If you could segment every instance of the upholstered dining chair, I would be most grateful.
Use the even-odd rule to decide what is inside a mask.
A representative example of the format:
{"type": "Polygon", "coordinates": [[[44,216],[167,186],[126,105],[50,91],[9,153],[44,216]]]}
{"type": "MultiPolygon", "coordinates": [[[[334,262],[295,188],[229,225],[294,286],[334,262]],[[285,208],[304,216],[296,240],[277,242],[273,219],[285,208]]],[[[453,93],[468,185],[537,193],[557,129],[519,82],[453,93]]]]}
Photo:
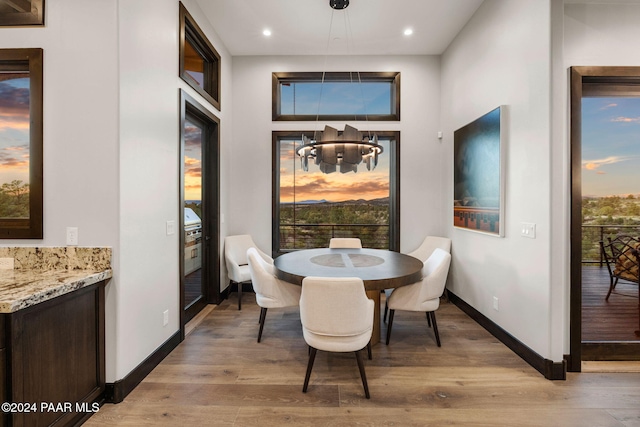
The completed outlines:
{"type": "Polygon", "coordinates": [[[363,360],[360,351],[367,347],[371,359],[370,344],[373,329],[374,311],[374,301],[367,298],[362,279],[354,277],[350,278],[309,277],[303,278],[302,287],[302,294],[300,300],[300,315],[303,331],[303,336],[310,348],[308,364],[303,389],[306,393],[317,350],[332,352],[355,352],[366,399],[370,398],[363,360]]]}
{"type": "Polygon", "coordinates": [[[250,272],[252,285],[256,295],[256,302],[261,308],[259,323],[259,331],[257,341],[260,343],[265,321],[268,308],[281,308],[294,306],[298,306],[301,294],[301,286],[286,282],[281,280],[276,277],[273,265],[265,261],[256,248],[248,248],[246,257],[247,256],[250,272]]]}
{"type": "Polygon", "coordinates": [[[251,281],[251,275],[249,269],[247,258],[247,250],[250,248],[255,248],[263,259],[268,263],[273,264],[273,259],[268,255],[257,247],[250,235],[233,235],[225,237],[224,242],[224,247],[225,259],[228,276],[230,280],[230,284],[237,284],[238,296],[238,310],[241,310],[242,290],[243,284],[251,281]]]}
{"type": "Polygon", "coordinates": [[[429,324],[433,326],[434,333],[438,348],[441,344],[437,326],[435,312],[439,307],[441,297],[444,291],[451,259],[451,255],[443,249],[436,248],[431,255],[424,263],[422,281],[416,283],[411,285],[400,287],[393,290],[393,291],[388,299],[389,315],[386,342],[387,346],[390,340],[395,310],[426,312],[429,324]]]}
{"type": "Polygon", "coordinates": [[[360,238],[330,238],[329,248],[362,248],[362,244],[360,238]]]}
{"type": "MultiPolygon", "coordinates": [[[[428,259],[436,248],[442,249],[450,253],[451,251],[451,239],[445,237],[433,236],[426,236],[425,238],[419,247],[413,251],[406,254],[416,258],[424,262],[428,259]]],[[[385,303],[385,307],[383,321],[386,322],[388,313],[388,304],[385,303]]],[[[386,289],[385,293],[387,301],[392,291],[392,289],[386,289]]]]}
{"type": "Polygon", "coordinates": [[[428,259],[436,248],[442,249],[450,253],[451,251],[451,239],[445,237],[431,236],[426,236],[425,238],[419,247],[413,251],[406,254],[416,258],[424,262],[428,259]]]}

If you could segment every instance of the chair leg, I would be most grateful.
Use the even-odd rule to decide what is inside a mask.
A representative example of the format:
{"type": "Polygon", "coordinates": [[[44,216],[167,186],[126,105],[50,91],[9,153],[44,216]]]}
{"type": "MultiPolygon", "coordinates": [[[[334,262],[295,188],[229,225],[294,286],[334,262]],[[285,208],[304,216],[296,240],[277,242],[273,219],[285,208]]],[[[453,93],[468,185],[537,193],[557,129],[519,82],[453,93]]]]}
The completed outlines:
{"type": "Polygon", "coordinates": [[[424,313],[426,314],[427,321],[429,329],[430,327],[431,329],[431,319],[429,313],[429,312],[424,313]]]}
{"type": "Polygon", "coordinates": [[[441,347],[441,344],[438,330],[436,320],[435,312],[433,311],[431,312],[429,312],[432,322],[435,336],[438,348],[439,347],[441,347]]]}
{"type": "Polygon", "coordinates": [[[303,393],[307,393],[308,384],[317,351],[317,349],[312,347],[310,347],[310,351],[307,369],[304,382],[303,389],[303,393]]]}
{"type": "Polygon", "coordinates": [[[371,360],[372,360],[372,355],[371,344],[371,340],[370,340],[367,345],[368,359],[371,360]]]}
{"type": "Polygon", "coordinates": [[[266,317],[267,312],[267,308],[261,307],[260,317],[259,324],[260,324],[259,328],[259,332],[257,342],[260,343],[264,325],[266,317]]]}
{"type": "Polygon", "coordinates": [[[391,309],[389,313],[389,318],[387,330],[386,345],[388,345],[389,344],[392,326],[395,310],[391,309]]]}
{"type": "Polygon", "coordinates": [[[615,282],[613,277],[611,277],[610,280],[610,285],[609,290],[605,299],[606,300],[608,301],[610,295],[617,285],[618,279],[616,276],[615,280],[615,282]]]}
{"type": "Polygon", "coordinates": [[[388,306],[388,304],[385,300],[385,307],[383,321],[385,323],[387,322],[388,306]]]}
{"type": "Polygon", "coordinates": [[[243,285],[242,283],[238,283],[238,310],[242,310],[241,309],[242,291],[243,285]]]}
{"type": "Polygon", "coordinates": [[[355,353],[360,373],[366,398],[370,400],[370,396],[367,382],[366,377],[363,360],[361,355],[359,351],[356,351],[355,353]]]}

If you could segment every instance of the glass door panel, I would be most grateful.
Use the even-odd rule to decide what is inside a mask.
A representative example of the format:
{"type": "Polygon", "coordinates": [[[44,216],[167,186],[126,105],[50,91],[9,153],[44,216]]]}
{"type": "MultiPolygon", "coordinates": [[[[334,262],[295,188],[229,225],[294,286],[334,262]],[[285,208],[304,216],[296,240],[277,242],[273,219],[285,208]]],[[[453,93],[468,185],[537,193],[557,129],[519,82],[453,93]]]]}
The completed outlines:
{"type": "Polygon", "coordinates": [[[184,292],[185,310],[203,297],[203,234],[202,211],[203,203],[202,180],[203,137],[204,133],[202,127],[188,118],[185,122],[184,171],[184,254],[184,292]]]}

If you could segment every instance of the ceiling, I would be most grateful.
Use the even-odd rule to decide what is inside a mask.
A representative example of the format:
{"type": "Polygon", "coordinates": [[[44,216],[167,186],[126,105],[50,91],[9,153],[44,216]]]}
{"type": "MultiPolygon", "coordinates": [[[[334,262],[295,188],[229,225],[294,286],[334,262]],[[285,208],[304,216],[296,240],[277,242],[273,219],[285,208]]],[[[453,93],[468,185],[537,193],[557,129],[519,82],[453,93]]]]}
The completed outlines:
{"type": "Polygon", "coordinates": [[[232,56],[265,55],[438,55],[443,52],[479,7],[483,0],[351,0],[347,9],[334,11],[329,5],[329,0],[196,0],[232,56]],[[409,36],[402,34],[406,28],[413,28],[413,34],[409,36]],[[262,34],[267,28],[273,33],[268,38],[262,34]]]}

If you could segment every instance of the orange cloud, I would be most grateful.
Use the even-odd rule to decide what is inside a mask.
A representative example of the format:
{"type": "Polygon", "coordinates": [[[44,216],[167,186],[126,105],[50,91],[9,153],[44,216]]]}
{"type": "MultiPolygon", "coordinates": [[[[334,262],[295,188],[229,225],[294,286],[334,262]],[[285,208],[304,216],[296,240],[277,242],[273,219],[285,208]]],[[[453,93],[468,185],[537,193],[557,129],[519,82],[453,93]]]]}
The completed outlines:
{"type": "Polygon", "coordinates": [[[589,170],[595,170],[599,168],[604,165],[614,164],[630,159],[627,157],[614,156],[610,156],[602,159],[588,160],[584,160],[582,163],[584,169],[589,170]]]}
{"type": "Polygon", "coordinates": [[[354,174],[348,174],[350,178],[346,178],[340,174],[334,178],[332,174],[328,175],[318,173],[299,178],[293,186],[293,180],[281,181],[280,194],[280,198],[281,202],[291,202],[295,200],[299,201],[324,199],[330,201],[341,201],[357,199],[361,199],[368,200],[387,197],[389,196],[389,182],[386,176],[380,174],[368,176],[363,179],[354,178],[354,174]]]}

